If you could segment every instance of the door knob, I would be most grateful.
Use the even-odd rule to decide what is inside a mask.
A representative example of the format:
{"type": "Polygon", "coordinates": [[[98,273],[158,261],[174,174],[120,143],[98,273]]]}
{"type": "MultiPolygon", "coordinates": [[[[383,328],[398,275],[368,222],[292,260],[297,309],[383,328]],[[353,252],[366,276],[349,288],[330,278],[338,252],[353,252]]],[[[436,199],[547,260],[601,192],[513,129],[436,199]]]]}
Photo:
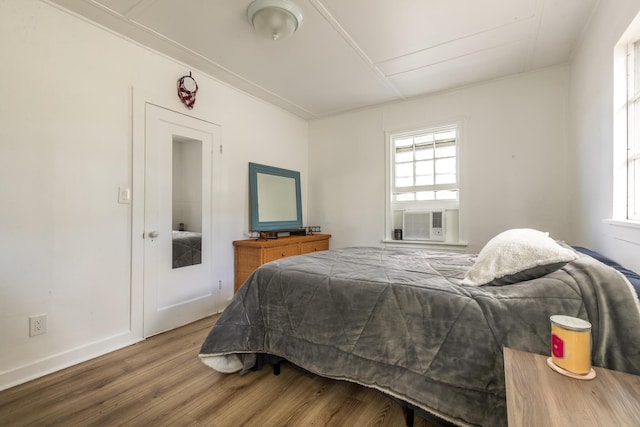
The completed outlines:
{"type": "Polygon", "coordinates": [[[149,231],[148,236],[151,238],[157,238],[159,236],[159,232],[155,230],[150,232],[149,231]]]}

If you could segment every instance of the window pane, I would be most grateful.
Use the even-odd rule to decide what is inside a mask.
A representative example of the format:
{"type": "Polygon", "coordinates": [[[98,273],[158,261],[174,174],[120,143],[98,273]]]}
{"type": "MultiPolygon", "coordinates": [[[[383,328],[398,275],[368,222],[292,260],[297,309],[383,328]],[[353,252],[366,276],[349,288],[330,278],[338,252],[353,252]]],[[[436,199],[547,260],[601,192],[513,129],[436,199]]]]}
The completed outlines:
{"type": "Polygon", "coordinates": [[[416,192],[416,200],[434,200],[435,198],[435,192],[431,191],[423,191],[421,192],[416,192]]]}
{"type": "Polygon", "coordinates": [[[436,133],[435,136],[435,140],[437,141],[448,140],[452,140],[456,138],[456,133],[455,129],[451,130],[436,133]]]}
{"type": "Polygon", "coordinates": [[[396,163],[403,162],[409,162],[413,161],[413,151],[411,150],[409,151],[397,151],[396,154],[395,158],[396,163]]]}
{"type": "Polygon", "coordinates": [[[415,185],[420,186],[429,185],[433,185],[434,183],[434,176],[432,175],[420,175],[422,176],[417,176],[415,182],[416,180],[415,185]]]}
{"type": "Polygon", "coordinates": [[[416,147],[415,155],[415,159],[417,160],[432,159],[433,157],[433,150],[432,146],[424,146],[422,147],[416,147]]]}
{"type": "Polygon", "coordinates": [[[455,184],[456,182],[456,178],[455,174],[437,174],[436,177],[435,184],[455,184]]]}
{"type": "Polygon", "coordinates": [[[415,163],[415,170],[416,175],[422,175],[433,174],[434,170],[433,169],[434,165],[433,167],[434,162],[432,160],[429,160],[425,161],[420,161],[415,163]]]}
{"type": "Polygon", "coordinates": [[[406,137],[408,138],[403,138],[395,139],[395,146],[396,148],[407,147],[411,147],[413,144],[413,137],[406,137]]]}
{"type": "Polygon", "coordinates": [[[418,145],[430,143],[432,143],[434,139],[434,135],[432,133],[428,133],[428,134],[419,135],[414,138],[415,144],[418,145]]]}
{"type": "Polygon", "coordinates": [[[455,190],[442,190],[436,192],[436,199],[439,200],[457,200],[458,194],[459,193],[455,190]]]}
{"type": "Polygon", "coordinates": [[[398,163],[400,164],[396,164],[395,173],[397,178],[409,177],[413,177],[413,163],[398,163]]]}
{"type": "Polygon", "coordinates": [[[436,165],[435,172],[438,174],[455,174],[456,170],[456,163],[455,158],[447,158],[441,159],[436,160],[436,165]]]}
{"type": "Polygon", "coordinates": [[[630,174],[629,173],[630,180],[630,184],[633,196],[630,201],[631,209],[631,213],[635,215],[635,216],[640,215],[640,159],[636,159],[633,163],[630,174]]]}
{"type": "Polygon", "coordinates": [[[398,187],[411,187],[415,184],[413,184],[413,179],[412,177],[410,178],[396,178],[395,186],[398,187]]]}
{"type": "Polygon", "coordinates": [[[640,153],[640,101],[635,101],[632,106],[634,117],[634,122],[633,126],[634,128],[633,135],[633,139],[629,143],[629,148],[631,151],[628,155],[632,155],[640,153]]]}
{"type": "Polygon", "coordinates": [[[635,71],[635,76],[634,80],[635,86],[635,90],[632,92],[637,93],[640,89],[640,42],[636,42],[635,45],[634,63],[635,71]]]}
{"type": "Polygon", "coordinates": [[[455,145],[439,145],[437,146],[436,147],[436,156],[437,158],[448,157],[455,157],[456,155],[456,149],[455,145]]]}

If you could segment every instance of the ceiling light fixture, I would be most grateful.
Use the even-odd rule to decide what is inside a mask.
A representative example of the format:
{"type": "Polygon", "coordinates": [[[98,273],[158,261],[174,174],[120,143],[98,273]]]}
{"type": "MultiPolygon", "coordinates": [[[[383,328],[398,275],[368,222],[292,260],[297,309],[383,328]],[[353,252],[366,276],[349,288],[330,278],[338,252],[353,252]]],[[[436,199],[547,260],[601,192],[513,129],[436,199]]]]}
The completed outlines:
{"type": "Polygon", "coordinates": [[[303,20],[302,10],[289,0],[255,0],[248,6],[247,15],[249,21],[255,30],[260,34],[273,40],[276,40],[287,37],[294,33],[301,25],[303,20]]]}

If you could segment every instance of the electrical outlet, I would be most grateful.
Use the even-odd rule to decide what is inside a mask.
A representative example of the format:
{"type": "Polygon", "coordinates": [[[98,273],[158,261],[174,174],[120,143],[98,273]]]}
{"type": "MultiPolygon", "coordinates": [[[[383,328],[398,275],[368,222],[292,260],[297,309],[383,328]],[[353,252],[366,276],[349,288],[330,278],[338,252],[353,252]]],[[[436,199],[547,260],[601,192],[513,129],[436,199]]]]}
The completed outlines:
{"type": "Polygon", "coordinates": [[[34,336],[44,334],[47,332],[47,314],[41,314],[39,315],[30,316],[29,320],[30,330],[30,336],[34,336]]]}

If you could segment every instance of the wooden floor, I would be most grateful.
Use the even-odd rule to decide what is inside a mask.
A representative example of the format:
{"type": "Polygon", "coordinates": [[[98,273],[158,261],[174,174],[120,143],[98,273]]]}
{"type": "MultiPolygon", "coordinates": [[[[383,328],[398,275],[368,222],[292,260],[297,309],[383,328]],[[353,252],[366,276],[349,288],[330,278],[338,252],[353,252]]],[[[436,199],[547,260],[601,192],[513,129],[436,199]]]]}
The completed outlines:
{"type": "MultiPolygon", "coordinates": [[[[306,373],[285,363],[278,377],[269,368],[241,376],[237,374],[226,375],[218,373],[201,363],[197,356],[200,346],[217,317],[213,316],[172,331],[152,337],[142,342],[30,382],[0,392],[0,425],[7,426],[279,426],[405,426],[404,411],[399,404],[376,391],[343,381],[330,380],[306,373]]],[[[433,427],[416,415],[415,427],[433,427]]]]}

